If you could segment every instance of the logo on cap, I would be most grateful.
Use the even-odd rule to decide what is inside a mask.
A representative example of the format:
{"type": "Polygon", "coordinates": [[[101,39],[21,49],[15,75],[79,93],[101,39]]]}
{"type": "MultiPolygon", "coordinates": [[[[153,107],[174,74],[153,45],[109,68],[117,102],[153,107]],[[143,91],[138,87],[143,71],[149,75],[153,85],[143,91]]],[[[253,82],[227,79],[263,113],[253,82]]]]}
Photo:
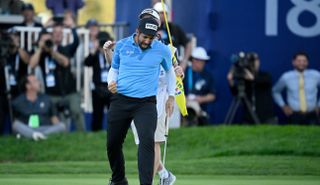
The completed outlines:
{"type": "Polygon", "coordinates": [[[146,22],[145,29],[149,29],[150,31],[150,29],[156,31],[158,30],[158,26],[154,24],[148,23],[147,24],[146,22]]]}
{"type": "Polygon", "coordinates": [[[153,14],[153,10],[149,9],[146,9],[142,11],[141,14],[151,14],[152,15],[153,14]]]}

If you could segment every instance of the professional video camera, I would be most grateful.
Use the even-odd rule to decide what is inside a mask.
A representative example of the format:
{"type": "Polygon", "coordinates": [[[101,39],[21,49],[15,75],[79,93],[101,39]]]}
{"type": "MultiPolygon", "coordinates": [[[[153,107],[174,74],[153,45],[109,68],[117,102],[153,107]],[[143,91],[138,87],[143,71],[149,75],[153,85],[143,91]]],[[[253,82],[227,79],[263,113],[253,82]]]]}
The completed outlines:
{"type": "Polygon", "coordinates": [[[233,63],[233,75],[235,79],[245,79],[245,74],[246,74],[245,70],[247,70],[252,73],[254,73],[255,65],[255,61],[257,58],[257,54],[253,52],[246,53],[242,52],[238,53],[240,54],[234,54],[231,56],[231,60],[233,63]]]}
{"type": "Polygon", "coordinates": [[[259,59],[258,55],[256,53],[252,52],[247,53],[241,52],[240,53],[236,55],[232,55],[231,60],[233,62],[233,66],[232,70],[233,76],[237,81],[236,85],[237,91],[237,95],[233,100],[230,106],[227,114],[225,119],[225,123],[227,124],[231,124],[238,109],[240,104],[242,103],[249,113],[252,119],[256,124],[260,123],[259,119],[255,111],[255,108],[253,107],[246,94],[246,87],[245,83],[247,71],[251,72],[254,76],[255,72],[255,61],[259,59]]]}

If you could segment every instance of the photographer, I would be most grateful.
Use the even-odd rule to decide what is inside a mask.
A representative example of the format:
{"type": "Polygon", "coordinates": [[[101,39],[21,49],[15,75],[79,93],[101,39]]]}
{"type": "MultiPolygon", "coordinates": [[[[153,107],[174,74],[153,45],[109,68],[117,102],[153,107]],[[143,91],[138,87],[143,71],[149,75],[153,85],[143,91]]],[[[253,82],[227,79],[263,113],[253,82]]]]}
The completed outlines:
{"type": "Polygon", "coordinates": [[[93,42],[93,46],[90,49],[90,54],[86,57],[84,62],[85,66],[93,67],[93,80],[91,84],[92,99],[93,111],[91,126],[92,126],[92,131],[98,131],[102,129],[102,124],[104,109],[106,106],[109,107],[111,94],[107,87],[108,87],[107,79],[109,68],[110,70],[110,64],[106,60],[104,56],[103,46],[106,41],[111,40],[110,35],[106,32],[100,32],[98,34],[96,42],[93,42]]]}
{"type": "Polygon", "coordinates": [[[14,29],[10,29],[7,31],[2,31],[0,37],[0,68],[0,96],[1,94],[0,101],[0,120],[1,128],[0,133],[3,133],[4,125],[7,115],[10,115],[11,109],[10,100],[18,96],[19,92],[18,83],[23,76],[27,74],[27,67],[29,60],[29,56],[26,51],[20,48],[19,42],[20,44],[19,35],[14,29]]]}
{"type": "Polygon", "coordinates": [[[210,58],[204,48],[198,47],[193,50],[191,55],[192,59],[192,68],[189,68],[187,71],[184,82],[185,92],[187,96],[187,106],[189,114],[187,118],[187,126],[198,125],[206,125],[209,121],[209,117],[207,113],[207,109],[208,103],[215,101],[215,92],[213,80],[212,75],[204,68],[206,63],[210,58]]]}
{"type": "Polygon", "coordinates": [[[79,43],[79,39],[75,29],[72,29],[73,43],[63,46],[61,45],[63,36],[63,26],[60,24],[54,24],[52,31],[52,35],[44,30],[40,36],[38,48],[35,53],[31,58],[30,63],[30,67],[35,68],[38,64],[42,70],[43,75],[45,84],[45,89],[46,93],[50,96],[54,104],[58,105],[59,103],[63,102],[64,106],[69,108],[71,117],[75,123],[77,130],[84,131],[84,119],[82,110],[80,106],[80,95],[76,91],[75,77],[73,75],[71,71],[70,64],[70,59],[73,57],[79,43]]]}
{"type": "Polygon", "coordinates": [[[24,49],[20,48],[20,39],[19,34],[14,28],[8,30],[11,41],[9,47],[9,55],[7,61],[6,66],[8,70],[8,78],[10,79],[7,79],[10,85],[10,93],[12,100],[20,94],[18,86],[18,82],[28,73],[28,65],[30,57],[29,55],[24,49]]]}
{"type": "MultiPolygon", "coordinates": [[[[252,108],[255,112],[262,123],[276,123],[273,110],[273,104],[271,91],[272,87],[272,82],[270,74],[266,72],[260,71],[260,60],[258,54],[253,52],[245,54],[244,59],[237,60],[228,73],[227,78],[231,91],[234,96],[238,96],[238,86],[244,82],[245,95],[251,104],[252,108]]],[[[248,110],[245,109],[242,122],[251,123],[254,121],[250,117],[248,110]]]]}

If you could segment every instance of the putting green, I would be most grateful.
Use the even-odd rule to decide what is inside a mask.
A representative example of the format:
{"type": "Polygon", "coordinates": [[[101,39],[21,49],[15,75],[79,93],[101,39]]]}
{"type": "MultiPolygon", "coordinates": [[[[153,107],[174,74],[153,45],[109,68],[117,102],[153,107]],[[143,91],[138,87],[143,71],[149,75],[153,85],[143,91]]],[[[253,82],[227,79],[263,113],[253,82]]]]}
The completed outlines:
{"type": "MultiPolygon", "coordinates": [[[[320,185],[320,176],[205,176],[183,175],[177,175],[177,180],[175,185],[320,185]]],[[[75,174],[65,175],[61,174],[47,175],[42,174],[38,175],[32,175],[19,174],[15,175],[0,175],[0,185],[66,185],[107,185],[107,176],[99,174],[100,175],[91,175],[83,174],[73,175],[75,174]]],[[[130,185],[138,185],[137,176],[129,176],[128,178],[130,185]]],[[[158,182],[153,183],[157,184],[158,182]]]]}

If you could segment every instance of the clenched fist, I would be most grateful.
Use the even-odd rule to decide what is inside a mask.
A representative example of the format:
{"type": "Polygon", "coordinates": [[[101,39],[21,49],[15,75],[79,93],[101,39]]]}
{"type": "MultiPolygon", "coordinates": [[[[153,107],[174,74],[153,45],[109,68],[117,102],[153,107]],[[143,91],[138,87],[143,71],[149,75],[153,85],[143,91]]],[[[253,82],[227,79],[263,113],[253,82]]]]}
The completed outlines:
{"type": "Polygon", "coordinates": [[[108,84],[108,90],[112,93],[114,94],[117,93],[117,86],[116,82],[112,81],[112,82],[108,84]]]}

